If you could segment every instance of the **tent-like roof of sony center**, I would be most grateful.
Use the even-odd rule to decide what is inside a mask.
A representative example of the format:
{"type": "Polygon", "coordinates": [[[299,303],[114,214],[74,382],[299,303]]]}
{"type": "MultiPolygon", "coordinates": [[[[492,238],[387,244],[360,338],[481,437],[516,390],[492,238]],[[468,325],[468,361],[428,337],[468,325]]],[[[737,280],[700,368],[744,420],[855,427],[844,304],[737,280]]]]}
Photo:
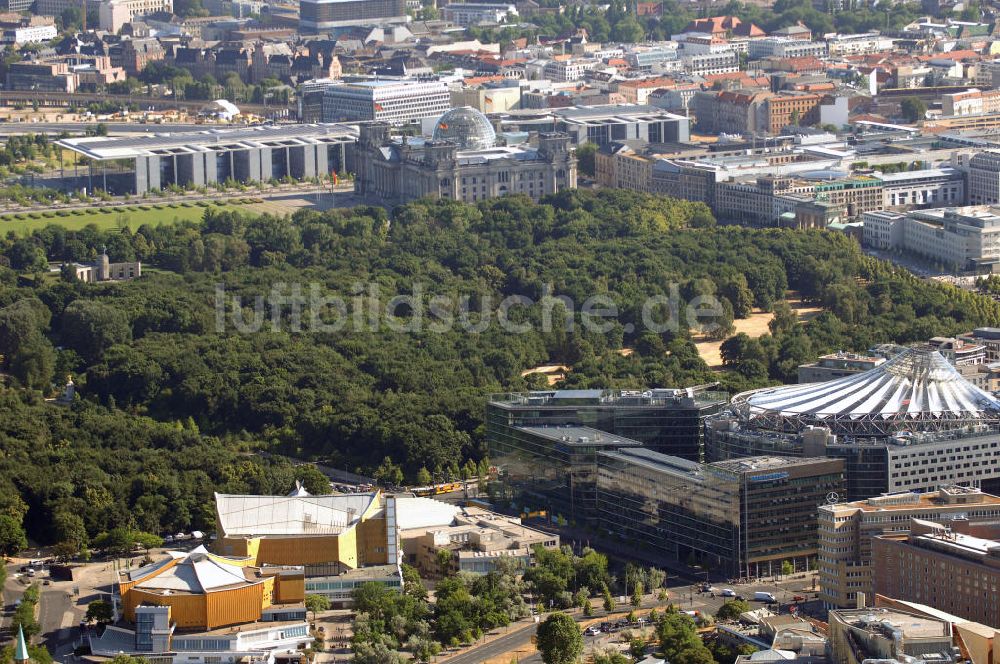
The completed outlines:
{"type": "Polygon", "coordinates": [[[266,496],[215,494],[221,536],[229,537],[242,536],[337,535],[353,526],[379,499],[378,492],[356,494],[300,495],[295,491],[295,495],[283,496],[266,496]]]}
{"type": "Polygon", "coordinates": [[[828,381],[755,390],[736,395],[732,402],[733,409],[750,427],[800,430],[809,425],[829,427],[832,432],[856,435],[887,435],[900,431],[938,430],[1000,422],[1000,400],[967,381],[938,351],[910,348],[874,369],[828,381]],[[870,424],[870,431],[866,431],[865,422],[870,424]]]}

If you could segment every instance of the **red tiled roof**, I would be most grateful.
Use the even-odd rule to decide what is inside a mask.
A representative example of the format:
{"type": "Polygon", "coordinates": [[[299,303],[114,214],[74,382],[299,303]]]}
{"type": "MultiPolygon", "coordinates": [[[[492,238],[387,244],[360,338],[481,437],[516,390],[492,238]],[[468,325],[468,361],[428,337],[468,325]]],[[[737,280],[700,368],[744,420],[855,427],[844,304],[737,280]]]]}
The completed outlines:
{"type": "Polygon", "coordinates": [[[498,75],[492,75],[488,76],[481,76],[466,78],[464,80],[464,84],[469,85],[476,85],[491,82],[497,82],[504,81],[505,77],[498,75]]]}
{"type": "Polygon", "coordinates": [[[619,84],[619,88],[656,88],[675,83],[674,79],[663,77],[658,78],[623,81],[619,84]]]}
{"type": "Polygon", "coordinates": [[[917,60],[925,62],[932,60],[963,60],[968,59],[981,60],[982,56],[974,50],[957,50],[949,52],[922,56],[917,56],[917,60]]]}
{"type": "Polygon", "coordinates": [[[740,71],[715,74],[708,74],[703,77],[710,88],[715,82],[722,81],[738,81],[743,87],[752,88],[757,87],[766,88],[770,86],[770,77],[766,76],[751,76],[745,72],[740,71]]]}
{"type": "Polygon", "coordinates": [[[826,82],[822,83],[816,83],[798,84],[793,86],[793,89],[798,91],[819,92],[834,90],[836,87],[833,82],[826,82]]]}
{"type": "Polygon", "coordinates": [[[761,37],[766,36],[766,32],[755,24],[743,22],[735,28],[732,31],[735,36],[752,37],[761,37]]]}
{"type": "Polygon", "coordinates": [[[724,33],[731,30],[735,30],[743,23],[738,17],[732,16],[718,16],[714,17],[700,18],[691,21],[682,32],[703,32],[712,34],[717,33],[724,33]]]}
{"type": "Polygon", "coordinates": [[[658,16],[662,15],[663,10],[661,2],[640,2],[636,4],[637,16],[658,16]]]}
{"type": "Polygon", "coordinates": [[[804,71],[825,70],[825,65],[821,60],[814,56],[800,56],[802,57],[783,58],[784,61],[788,63],[792,71],[804,71]]]}

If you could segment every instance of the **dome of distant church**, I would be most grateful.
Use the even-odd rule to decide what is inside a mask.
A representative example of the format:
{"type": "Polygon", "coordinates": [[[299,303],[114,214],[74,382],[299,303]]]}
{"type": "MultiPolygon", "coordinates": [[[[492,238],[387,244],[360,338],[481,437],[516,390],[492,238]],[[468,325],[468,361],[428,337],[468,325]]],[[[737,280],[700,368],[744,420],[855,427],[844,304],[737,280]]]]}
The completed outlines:
{"type": "Polygon", "coordinates": [[[450,110],[439,119],[433,131],[433,139],[438,140],[449,140],[458,144],[460,149],[467,150],[485,149],[495,146],[496,134],[492,125],[484,114],[473,108],[466,106],[450,110]]]}

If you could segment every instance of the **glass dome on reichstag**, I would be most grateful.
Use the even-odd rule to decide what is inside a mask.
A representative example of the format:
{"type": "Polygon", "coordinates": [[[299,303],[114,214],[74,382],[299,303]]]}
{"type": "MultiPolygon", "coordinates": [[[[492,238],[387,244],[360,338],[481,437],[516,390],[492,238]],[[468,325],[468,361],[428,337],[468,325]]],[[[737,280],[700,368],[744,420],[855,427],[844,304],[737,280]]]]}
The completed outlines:
{"type": "Polygon", "coordinates": [[[441,116],[433,130],[433,140],[449,140],[458,144],[461,150],[479,150],[494,147],[496,140],[496,134],[494,128],[484,114],[473,108],[466,106],[453,109],[441,116]]]}

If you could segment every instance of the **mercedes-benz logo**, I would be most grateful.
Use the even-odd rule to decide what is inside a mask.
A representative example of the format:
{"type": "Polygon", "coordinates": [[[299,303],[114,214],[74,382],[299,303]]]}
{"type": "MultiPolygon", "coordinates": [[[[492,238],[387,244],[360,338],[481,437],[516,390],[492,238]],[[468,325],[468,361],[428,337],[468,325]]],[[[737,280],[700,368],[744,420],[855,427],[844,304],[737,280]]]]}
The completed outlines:
{"type": "Polygon", "coordinates": [[[836,492],[831,492],[827,494],[826,499],[827,503],[832,505],[839,503],[839,494],[836,492]]]}

